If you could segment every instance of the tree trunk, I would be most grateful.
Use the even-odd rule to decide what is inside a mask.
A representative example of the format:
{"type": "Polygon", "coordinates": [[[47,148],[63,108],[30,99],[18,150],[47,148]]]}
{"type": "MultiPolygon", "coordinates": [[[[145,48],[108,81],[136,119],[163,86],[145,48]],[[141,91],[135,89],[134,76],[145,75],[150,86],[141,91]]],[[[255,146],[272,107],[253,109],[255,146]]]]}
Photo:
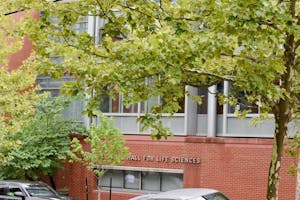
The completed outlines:
{"type": "Polygon", "coordinates": [[[296,188],[295,200],[300,200],[300,156],[298,156],[298,160],[297,171],[296,188]]]}
{"type": "Polygon", "coordinates": [[[283,100],[281,100],[278,105],[275,114],[274,112],[275,118],[275,127],[274,142],[272,152],[272,158],[270,164],[268,180],[267,199],[268,200],[278,200],[278,195],[279,177],[279,173],[281,166],[281,160],[283,152],[284,139],[287,133],[287,126],[289,122],[290,118],[290,113],[289,106],[287,102],[283,100]]]}

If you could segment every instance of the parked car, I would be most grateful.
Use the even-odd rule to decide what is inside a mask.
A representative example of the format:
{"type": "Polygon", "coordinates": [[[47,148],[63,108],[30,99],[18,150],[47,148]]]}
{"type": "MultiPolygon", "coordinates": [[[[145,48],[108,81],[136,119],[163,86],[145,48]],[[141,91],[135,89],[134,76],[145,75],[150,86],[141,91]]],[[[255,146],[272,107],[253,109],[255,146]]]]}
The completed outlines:
{"type": "Polygon", "coordinates": [[[1,181],[0,182],[0,200],[12,199],[19,200],[67,200],[71,200],[72,198],[59,195],[57,192],[48,185],[42,182],[36,181],[30,181],[8,180],[3,180],[1,181]]]}
{"type": "Polygon", "coordinates": [[[163,192],[162,192],[155,194],[148,194],[132,198],[129,200],[229,200],[229,198],[227,197],[222,193],[218,191],[213,189],[201,188],[186,188],[184,189],[180,189],[163,192]]]}

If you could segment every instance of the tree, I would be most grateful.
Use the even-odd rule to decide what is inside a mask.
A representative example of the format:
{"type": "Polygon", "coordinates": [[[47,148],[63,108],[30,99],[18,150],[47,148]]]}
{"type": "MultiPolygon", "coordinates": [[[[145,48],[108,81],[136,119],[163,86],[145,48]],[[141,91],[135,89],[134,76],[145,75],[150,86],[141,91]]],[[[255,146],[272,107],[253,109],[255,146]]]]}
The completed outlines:
{"type": "MultiPolygon", "coordinates": [[[[152,127],[154,137],[159,139],[169,134],[162,126],[160,121],[161,113],[168,113],[172,114],[178,110],[181,105],[177,102],[186,94],[182,88],[187,85],[199,87],[210,86],[226,80],[232,82],[234,92],[243,92],[250,103],[259,104],[261,112],[260,119],[266,119],[269,112],[274,115],[275,123],[274,142],[268,180],[267,200],[278,199],[278,184],[284,140],[288,130],[287,125],[299,112],[299,70],[300,22],[299,14],[300,10],[299,1],[293,0],[243,0],[239,1],[219,0],[180,0],[176,1],[162,0],[155,1],[149,0],[80,0],[63,3],[44,1],[34,2],[29,6],[28,1],[19,0],[17,5],[25,10],[29,8],[39,11],[43,11],[39,22],[25,24],[26,32],[38,46],[39,68],[43,73],[58,77],[68,72],[76,78],[77,82],[65,84],[65,93],[74,94],[84,90],[87,94],[92,94],[89,103],[89,111],[98,104],[104,94],[112,96],[116,93],[122,94],[125,101],[128,104],[144,101],[153,96],[163,96],[165,101],[163,105],[154,106],[151,113],[143,116],[141,120],[145,128],[152,127]],[[95,44],[96,38],[86,33],[78,34],[71,28],[79,16],[95,16],[105,19],[105,26],[96,32],[100,31],[102,39],[95,44]],[[60,64],[50,62],[50,56],[58,55],[63,58],[60,64]],[[145,79],[151,77],[151,84],[146,83],[145,79]]],[[[229,98],[220,98],[224,101],[235,102],[234,96],[229,98]]]]}
{"type": "MultiPolygon", "coordinates": [[[[78,139],[74,138],[72,142],[73,152],[77,154],[74,159],[84,164],[90,170],[94,172],[100,177],[105,173],[105,166],[112,166],[121,164],[129,155],[128,147],[125,147],[125,141],[119,129],[115,128],[113,124],[113,120],[102,115],[98,113],[97,117],[101,120],[100,121],[99,125],[93,126],[88,130],[88,134],[84,141],[85,143],[89,145],[90,149],[84,149],[82,145],[78,139]]],[[[98,200],[100,200],[100,188],[98,188],[98,195],[98,200]]],[[[98,182],[98,187],[101,185],[98,182]]]]}
{"type": "Polygon", "coordinates": [[[0,163],[0,177],[3,179],[29,179],[34,180],[43,175],[49,176],[52,185],[55,189],[55,183],[53,179],[53,176],[57,170],[62,168],[63,161],[68,161],[74,156],[71,150],[71,139],[70,135],[73,133],[85,133],[84,127],[71,119],[63,119],[62,112],[70,103],[71,99],[63,96],[55,97],[48,96],[48,97],[40,101],[35,104],[36,110],[35,116],[31,123],[21,130],[13,134],[10,134],[3,138],[6,141],[19,141],[19,146],[13,149],[6,150],[0,149],[0,152],[10,159],[4,163],[0,163]]]}
{"type": "Polygon", "coordinates": [[[121,163],[129,154],[128,149],[125,145],[125,141],[119,129],[114,127],[112,118],[108,118],[100,114],[97,115],[100,120],[99,125],[94,125],[89,129],[85,139],[84,140],[85,143],[88,144],[90,149],[85,150],[78,139],[73,139],[72,144],[73,152],[78,153],[77,159],[87,166],[91,170],[95,171],[98,175],[102,175],[103,172],[102,169],[103,166],[108,166],[117,165],[121,163]]]}
{"type": "MultiPolygon", "coordinates": [[[[37,89],[35,82],[36,75],[37,73],[34,67],[34,59],[30,58],[24,60],[22,65],[18,69],[12,70],[9,65],[9,56],[12,60],[15,58],[10,56],[19,51],[23,44],[24,38],[18,34],[20,29],[17,22],[12,18],[5,15],[8,11],[3,3],[0,6],[0,33],[1,37],[0,52],[0,149],[4,151],[8,150],[8,151],[18,146],[19,141],[8,141],[3,138],[19,130],[30,122],[34,115],[35,109],[33,104],[43,96],[36,93],[37,89]],[[13,22],[14,26],[10,26],[13,22]]],[[[5,163],[10,159],[0,152],[0,162],[5,163]]]]}
{"type": "MultiPolygon", "coordinates": [[[[286,152],[288,155],[294,158],[296,162],[289,166],[289,171],[291,175],[296,175],[296,185],[295,200],[299,200],[300,198],[300,158],[299,154],[300,150],[300,139],[299,134],[298,132],[296,136],[295,134],[293,140],[290,140],[287,147],[286,152]]],[[[298,120],[297,121],[298,123],[298,120]]]]}

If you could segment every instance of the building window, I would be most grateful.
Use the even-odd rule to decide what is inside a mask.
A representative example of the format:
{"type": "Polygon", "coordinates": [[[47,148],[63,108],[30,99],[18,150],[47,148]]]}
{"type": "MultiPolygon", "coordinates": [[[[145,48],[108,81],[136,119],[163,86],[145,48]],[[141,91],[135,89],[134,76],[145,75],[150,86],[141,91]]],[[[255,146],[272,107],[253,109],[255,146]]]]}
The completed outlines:
{"type": "MultiPolygon", "coordinates": [[[[220,82],[222,83],[217,84],[217,92],[218,94],[216,95],[221,94],[227,95],[229,94],[225,94],[224,87],[224,82],[220,82]]],[[[221,103],[217,100],[217,114],[222,114],[224,113],[223,110],[224,109],[223,104],[219,104],[221,103]]]]}
{"type": "Polygon", "coordinates": [[[110,97],[104,95],[102,96],[102,100],[100,103],[100,110],[105,113],[137,113],[138,111],[138,104],[134,104],[127,106],[125,106],[122,99],[122,95],[120,95],[116,94],[114,98],[110,98],[110,97]]]}
{"type": "Polygon", "coordinates": [[[158,172],[142,172],[142,190],[153,191],[159,191],[161,190],[160,186],[161,178],[161,174],[158,172]]]}
{"type": "Polygon", "coordinates": [[[72,27],[72,31],[73,29],[77,34],[81,34],[85,32],[87,32],[88,28],[88,17],[86,16],[80,16],[77,21],[76,24],[75,23],[72,27]]]}
{"type": "Polygon", "coordinates": [[[162,172],[161,191],[175,190],[174,189],[182,188],[182,174],[163,173],[162,172]]]}
{"type": "Polygon", "coordinates": [[[173,189],[178,189],[183,187],[183,174],[179,173],[167,173],[163,172],[143,171],[121,170],[107,170],[101,178],[100,176],[98,184],[104,189],[108,189],[110,186],[115,189],[122,189],[152,191],[165,191],[173,189]]]}
{"type": "Polygon", "coordinates": [[[202,104],[199,105],[198,103],[197,107],[197,113],[200,114],[207,114],[208,98],[208,89],[206,88],[198,88],[198,96],[201,97],[202,101],[202,104]]]}
{"type": "Polygon", "coordinates": [[[228,113],[233,113],[237,110],[238,111],[242,111],[240,112],[247,110],[252,114],[256,114],[259,113],[259,107],[257,104],[253,103],[249,103],[249,102],[247,99],[247,94],[243,92],[235,92],[233,89],[233,85],[231,84],[233,83],[229,84],[229,95],[231,95],[235,96],[237,100],[237,104],[235,105],[229,105],[228,109],[228,113]]]}
{"type": "MultiPolygon", "coordinates": [[[[74,81],[74,77],[67,75],[59,79],[53,79],[48,76],[40,75],[39,75],[36,80],[36,84],[40,86],[40,93],[46,92],[50,92],[51,96],[56,97],[61,95],[60,91],[63,83],[69,81],[74,81]]],[[[82,112],[84,108],[84,101],[75,100],[70,103],[69,107],[64,110],[62,114],[65,118],[70,119],[75,119],[77,122],[82,123],[84,122],[84,118],[82,114],[82,112]]]]}

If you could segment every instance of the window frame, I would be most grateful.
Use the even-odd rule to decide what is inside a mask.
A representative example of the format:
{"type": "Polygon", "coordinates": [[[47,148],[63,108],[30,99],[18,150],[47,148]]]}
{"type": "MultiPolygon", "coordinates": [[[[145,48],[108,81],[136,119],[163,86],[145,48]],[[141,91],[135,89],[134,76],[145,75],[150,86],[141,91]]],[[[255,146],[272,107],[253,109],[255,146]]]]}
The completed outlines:
{"type": "Polygon", "coordinates": [[[103,190],[107,190],[111,189],[113,190],[130,191],[137,191],[142,192],[140,191],[147,192],[161,192],[165,191],[162,187],[162,176],[165,174],[172,174],[181,176],[181,184],[183,188],[184,175],[183,170],[179,169],[170,169],[150,168],[131,167],[113,166],[100,167],[107,172],[104,173],[106,173],[110,171],[122,171],[123,177],[123,186],[122,188],[116,187],[111,187],[110,189],[110,183],[106,185],[105,186],[101,185],[104,174],[100,177],[97,178],[98,184],[97,182],[98,188],[99,189],[103,190]],[[159,181],[160,183],[159,190],[148,190],[143,188],[143,172],[154,172],[159,174],[159,181]],[[128,188],[126,188],[125,182],[125,178],[126,172],[134,172],[139,173],[139,179],[138,181],[139,185],[138,189],[128,188]]]}

